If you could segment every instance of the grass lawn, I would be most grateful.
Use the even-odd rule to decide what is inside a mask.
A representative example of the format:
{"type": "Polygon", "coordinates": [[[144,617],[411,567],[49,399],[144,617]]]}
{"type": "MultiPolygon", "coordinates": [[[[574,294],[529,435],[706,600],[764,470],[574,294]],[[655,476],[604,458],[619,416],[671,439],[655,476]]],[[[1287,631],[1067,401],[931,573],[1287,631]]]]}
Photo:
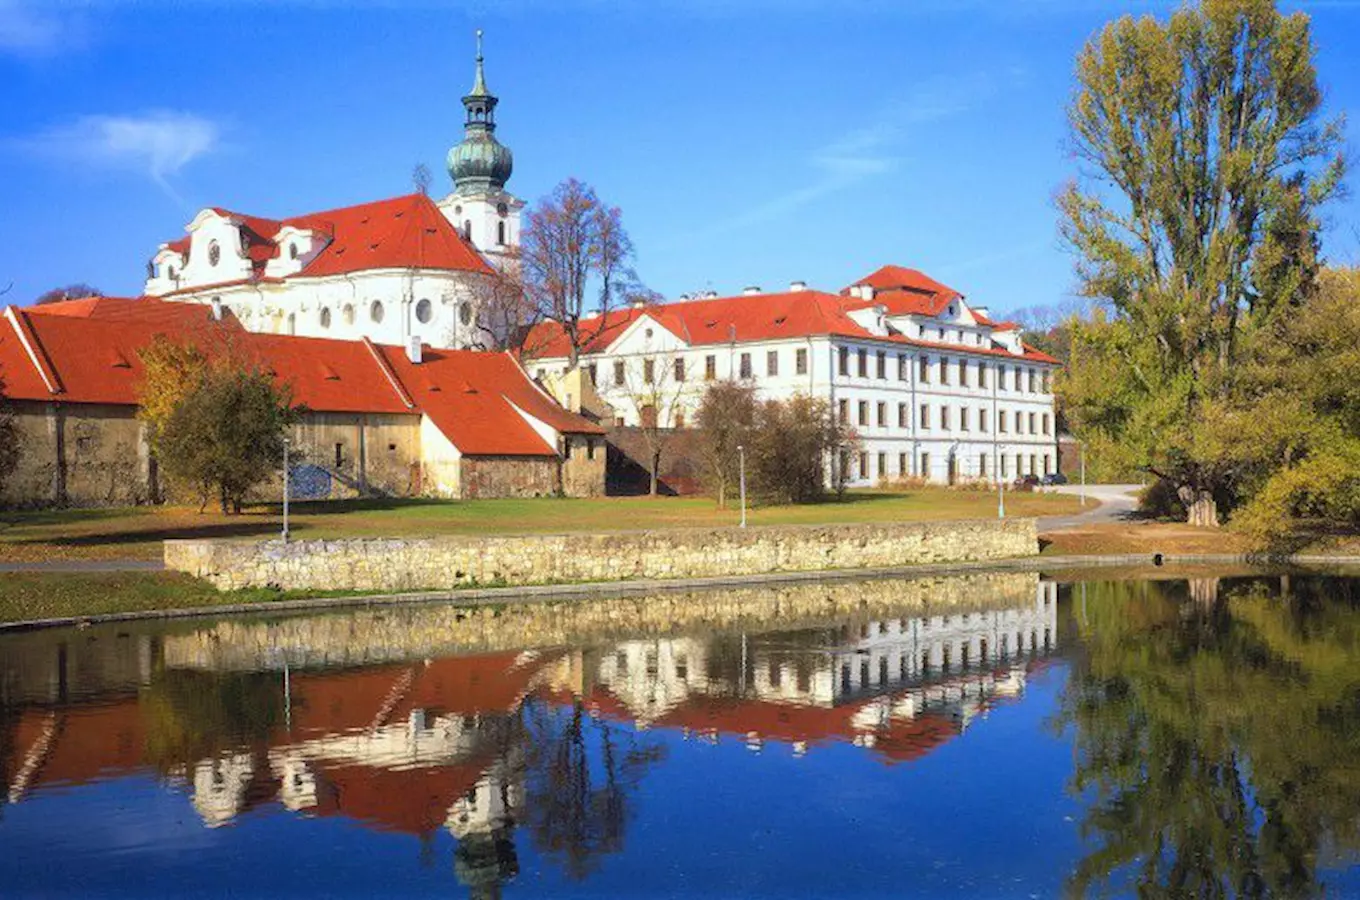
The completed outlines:
{"type": "MultiPolygon", "coordinates": [[[[739,520],[737,510],[720,510],[707,498],[638,498],[476,500],[472,501],[375,500],[293,504],[290,530],[297,539],[375,536],[427,536],[451,534],[544,533],[733,525],[739,520]]],[[[164,539],[211,537],[223,538],[272,536],[279,532],[281,517],[279,505],[251,507],[238,517],[180,507],[164,507],[0,513],[0,561],[20,562],[68,559],[158,559],[164,539]]],[[[853,491],[844,500],[805,505],[756,508],[749,511],[749,524],[814,524],[992,518],[996,513],[996,494],[931,488],[911,491],[853,491]]],[[[1063,515],[1079,510],[1077,497],[1017,492],[1005,497],[1008,516],[1063,515]]]]}
{"type": "Polygon", "coordinates": [[[317,595],[317,592],[282,592],[263,589],[222,593],[206,582],[180,573],[137,572],[132,573],[6,573],[0,576],[0,622],[147,610],[200,607],[224,604],[259,603],[317,595]]]}

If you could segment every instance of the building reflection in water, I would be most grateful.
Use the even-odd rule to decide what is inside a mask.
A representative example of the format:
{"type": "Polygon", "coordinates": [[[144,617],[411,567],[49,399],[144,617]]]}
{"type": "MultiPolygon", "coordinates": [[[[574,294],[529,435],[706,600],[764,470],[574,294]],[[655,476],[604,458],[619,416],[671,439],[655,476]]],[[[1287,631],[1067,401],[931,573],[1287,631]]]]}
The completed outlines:
{"type": "Polygon", "coordinates": [[[187,794],[205,827],[226,826],[261,805],[301,816],[340,816],[379,829],[429,837],[444,829],[456,839],[453,872],[477,896],[494,896],[518,871],[516,829],[579,876],[589,871],[593,858],[620,847],[630,794],[662,752],[663,732],[707,742],[735,741],[757,753],[782,747],[799,756],[831,742],[850,743],[891,764],[917,758],[959,735],[996,703],[1023,691],[1027,676],[1057,648],[1057,586],[1030,576],[1023,604],[875,620],[842,616],[784,631],[775,621],[760,629],[615,641],[582,648],[508,651],[337,669],[207,671],[168,665],[175,633],[64,632],[32,637],[0,662],[1,758],[7,803],[22,803],[46,788],[68,787],[150,770],[187,794]],[[605,759],[603,783],[583,785],[599,767],[605,759]],[[576,792],[586,798],[579,808],[562,801],[576,792]]]}

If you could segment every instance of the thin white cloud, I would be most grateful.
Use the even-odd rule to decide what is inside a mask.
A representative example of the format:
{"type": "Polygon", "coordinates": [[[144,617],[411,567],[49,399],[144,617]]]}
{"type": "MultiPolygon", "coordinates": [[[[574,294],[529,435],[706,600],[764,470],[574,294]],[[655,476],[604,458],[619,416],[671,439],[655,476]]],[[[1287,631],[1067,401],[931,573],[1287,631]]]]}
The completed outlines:
{"type": "Polygon", "coordinates": [[[171,182],[190,163],[221,147],[221,127],[214,121],[192,113],[172,111],[152,111],[141,115],[87,115],[74,121],[14,142],[20,149],[42,159],[76,162],[94,167],[137,172],[151,179],[176,201],[181,201],[171,182]]]}
{"type": "Polygon", "coordinates": [[[51,0],[45,5],[40,5],[29,0],[0,0],[0,53],[24,56],[44,56],[82,44],[85,30],[79,17],[65,10],[54,10],[51,0]]]}
{"type": "MultiPolygon", "coordinates": [[[[867,180],[894,172],[903,160],[902,153],[916,128],[963,114],[997,93],[997,80],[986,72],[927,79],[910,93],[889,103],[871,124],[850,132],[833,142],[814,151],[807,160],[812,176],[808,183],[751,207],[715,224],[701,233],[705,236],[726,233],[778,218],[825,197],[867,180]]],[[[1006,75],[1011,82],[1024,80],[1025,73],[1012,70],[1006,75]]]]}

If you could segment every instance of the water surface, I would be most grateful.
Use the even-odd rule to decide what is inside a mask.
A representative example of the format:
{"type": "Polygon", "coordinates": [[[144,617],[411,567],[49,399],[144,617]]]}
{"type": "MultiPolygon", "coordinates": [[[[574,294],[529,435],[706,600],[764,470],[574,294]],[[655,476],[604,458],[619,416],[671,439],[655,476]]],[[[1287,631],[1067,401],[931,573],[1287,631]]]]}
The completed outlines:
{"type": "Polygon", "coordinates": [[[1042,897],[1066,894],[1360,895],[1360,581],[1300,575],[1062,583],[1019,574],[919,581],[867,581],[479,611],[432,607],[43,632],[0,638],[0,895],[55,895],[825,896],[1042,897]]]}

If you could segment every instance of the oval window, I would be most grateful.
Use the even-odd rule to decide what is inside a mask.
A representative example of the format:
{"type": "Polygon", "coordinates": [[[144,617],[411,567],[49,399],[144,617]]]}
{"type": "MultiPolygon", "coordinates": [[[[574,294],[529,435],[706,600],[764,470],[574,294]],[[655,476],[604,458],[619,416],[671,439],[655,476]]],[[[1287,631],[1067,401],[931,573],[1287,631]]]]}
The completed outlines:
{"type": "Polygon", "coordinates": [[[342,313],[342,317],[345,325],[353,325],[355,321],[355,307],[351,304],[346,304],[343,308],[342,313]]]}
{"type": "Polygon", "coordinates": [[[383,304],[379,301],[373,301],[370,308],[370,318],[375,323],[382,323],[384,315],[384,309],[383,304]]]}
{"type": "Polygon", "coordinates": [[[320,311],[320,326],[324,329],[328,329],[331,327],[332,315],[329,307],[323,307],[320,311]]]}
{"type": "Polygon", "coordinates": [[[464,301],[460,304],[459,311],[459,317],[460,321],[463,325],[467,325],[471,324],[473,317],[473,310],[472,305],[469,301],[464,301]]]}
{"type": "Polygon", "coordinates": [[[415,313],[417,320],[421,323],[429,323],[433,315],[433,308],[431,302],[427,299],[422,299],[416,304],[415,313]]]}
{"type": "Polygon", "coordinates": [[[216,266],[220,260],[220,247],[217,241],[215,240],[210,242],[208,249],[208,261],[211,266],[216,266]]]}

